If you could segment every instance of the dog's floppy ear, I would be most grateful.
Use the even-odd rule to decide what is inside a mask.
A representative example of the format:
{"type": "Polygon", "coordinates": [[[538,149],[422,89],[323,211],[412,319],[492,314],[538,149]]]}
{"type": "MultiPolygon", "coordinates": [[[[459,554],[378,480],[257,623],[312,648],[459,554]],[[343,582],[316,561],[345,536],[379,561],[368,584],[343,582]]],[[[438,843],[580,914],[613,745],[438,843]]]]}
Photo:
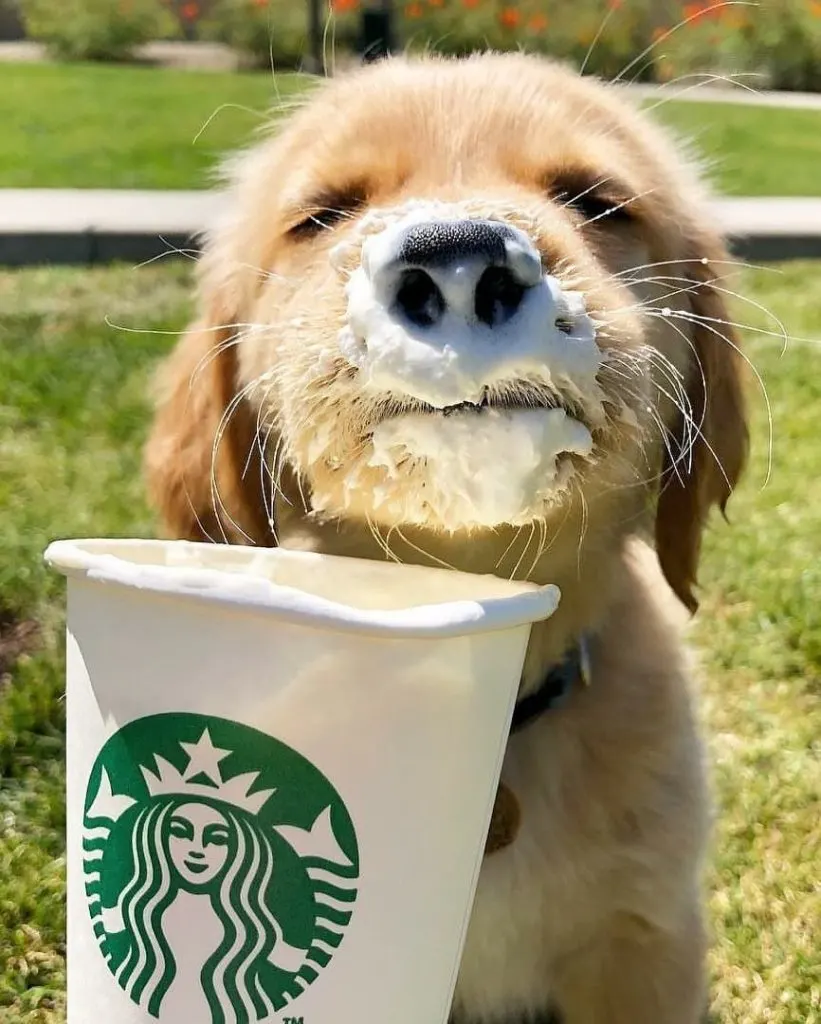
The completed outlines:
{"type": "Polygon", "coordinates": [[[662,468],[655,526],[657,552],[663,572],[675,592],[691,612],[697,609],[697,601],[694,593],[702,535],[710,509],[715,505],[723,511],[742,471],[747,456],[748,438],[738,337],[728,323],[730,319],[722,293],[715,287],[723,252],[715,252],[713,265],[695,260],[683,264],[693,281],[691,304],[693,314],[692,355],[687,391],[694,421],[692,441],[688,439],[687,425],[682,416],[672,430],[662,468]]]}
{"type": "Polygon", "coordinates": [[[238,396],[236,347],[238,328],[236,318],[214,301],[201,318],[191,325],[159,372],[159,399],[153,426],[145,451],[145,469],[150,499],[157,509],[166,530],[175,538],[240,543],[274,543],[264,506],[256,419],[248,404],[238,396]]]}

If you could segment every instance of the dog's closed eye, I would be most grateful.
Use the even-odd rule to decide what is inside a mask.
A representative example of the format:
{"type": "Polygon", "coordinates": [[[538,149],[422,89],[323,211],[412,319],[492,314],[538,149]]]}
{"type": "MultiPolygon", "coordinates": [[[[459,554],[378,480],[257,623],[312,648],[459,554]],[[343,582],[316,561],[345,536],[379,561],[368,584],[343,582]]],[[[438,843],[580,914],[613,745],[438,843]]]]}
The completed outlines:
{"type": "Polygon", "coordinates": [[[346,220],[367,202],[367,192],[364,186],[357,183],[337,189],[331,189],[318,193],[310,198],[295,211],[291,226],[287,232],[287,237],[294,241],[306,241],[346,220]]]}
{"type": "Polygon", "coordinates": [[[603,222],[603,226],[632,224],[637,221],[639,212],[636,207],[636,198],[629,188],[609,178],[597,178],[587,172],[567,172],[551,179],[546,185],[550,195],[562,206],[577,213],[583,220],[584,224],[603,222]]]}

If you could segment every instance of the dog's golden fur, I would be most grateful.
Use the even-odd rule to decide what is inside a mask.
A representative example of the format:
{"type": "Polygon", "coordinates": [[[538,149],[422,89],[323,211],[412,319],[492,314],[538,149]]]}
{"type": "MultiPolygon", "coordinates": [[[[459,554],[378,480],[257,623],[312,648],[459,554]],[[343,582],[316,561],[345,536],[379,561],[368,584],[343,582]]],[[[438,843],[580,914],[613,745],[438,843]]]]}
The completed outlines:
{"type": "MultiPolygon", "coordinates": [[[[229,215],[209,239],[202,262],[199,316],[168,362],[147,458],[150,491],[173,536],[296,546],[365,557],[394,557],[557,583],[564,595],[556,616],[534,628],[522,683],[526,691],[582,633],[592,638],[592,683],[511,740],[502,777],[522,812],[516,842],[485,860],[456,993],[454,1019],[478,1024],[529,1019],[555,1005],[569,1024],[696,1024],[703,1007],[699,865],[707,833],[705,785],[680,633],[681,603],[693,610],[701,533],[712,505],[723,507],[742,468],[747,442],[736,340],[728,327],[721,282],[725,252],[704,205],[697,178],[671,142],[612,90],[535,58],[487,55],[464,61],[394,60],[323,85],[280,132],[237,160],[231,174],[229,215]],[[607,421],[593,426],[595,455],[576,464],[572,487],[532,513],[533,528],[464,529],[460,523],[403,524],[372,502],[382,471],[362,460],[374,411],[334,344],[345,315],[344,277],[358,257],[364,213],[401,207],[410,199],[445,201],[453,208],[526,226],[551,271],[582,291],[598,326],[607,421]],[[305,218],[338,219],[322,230],[305,218]]],[[[399,491],[419,485],[411,473],[389,484],[399,491]]]]}

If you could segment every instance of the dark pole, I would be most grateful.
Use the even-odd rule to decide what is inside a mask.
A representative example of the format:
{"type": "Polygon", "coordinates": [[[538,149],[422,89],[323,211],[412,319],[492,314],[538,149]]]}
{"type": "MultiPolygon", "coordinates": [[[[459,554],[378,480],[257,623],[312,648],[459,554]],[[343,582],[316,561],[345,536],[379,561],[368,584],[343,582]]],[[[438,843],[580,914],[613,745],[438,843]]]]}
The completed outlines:
{"type": "Polygon", "coordinates": [[[310,65],[308,71],[319,75],[322,71],[322,46],[323,42],[322,15],[322,0],[308,0],[308,33],[310,65]]]}
{"type": "Polygon", "coordinates": [[[369,0],[363,5],[362,20],[362,53],[363,61],[367,63],[376,61],[390,55],[393,49],[392,16],[392,9],[391,0],[369,0]]]}

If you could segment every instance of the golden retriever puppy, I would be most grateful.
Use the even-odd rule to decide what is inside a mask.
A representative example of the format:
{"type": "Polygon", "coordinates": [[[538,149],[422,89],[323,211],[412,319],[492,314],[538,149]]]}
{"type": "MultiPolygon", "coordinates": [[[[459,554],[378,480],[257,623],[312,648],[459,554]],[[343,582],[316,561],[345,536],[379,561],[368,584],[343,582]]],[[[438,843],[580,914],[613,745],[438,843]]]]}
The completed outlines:
{"type": "Polygon", "coordinates": [[[709,823],[701,752],[691,707],[678,612],[693,608],[700,539],[711,505],[724,506],[742,468],[747,442],[737,349],[722,300],[725,253],[694,174],[665,135],[610,89],[545,61],[518,55],[483,55],[461,61],[396,58],[320,85],[285,126],[232,164],[227,216],[206,241],[197,318],[168,362],[146,463],[150,490],[169,531],[179,537],[310,547],[320,551],[429,564],[558,584],[563,596],[556,616],[533,629],[493,830],[478,889],[452,1011],[457,1024],[510,1024],[559,1018],[568,1024],[695,1024],[705,1008],[700,868],[709,823]]]}

